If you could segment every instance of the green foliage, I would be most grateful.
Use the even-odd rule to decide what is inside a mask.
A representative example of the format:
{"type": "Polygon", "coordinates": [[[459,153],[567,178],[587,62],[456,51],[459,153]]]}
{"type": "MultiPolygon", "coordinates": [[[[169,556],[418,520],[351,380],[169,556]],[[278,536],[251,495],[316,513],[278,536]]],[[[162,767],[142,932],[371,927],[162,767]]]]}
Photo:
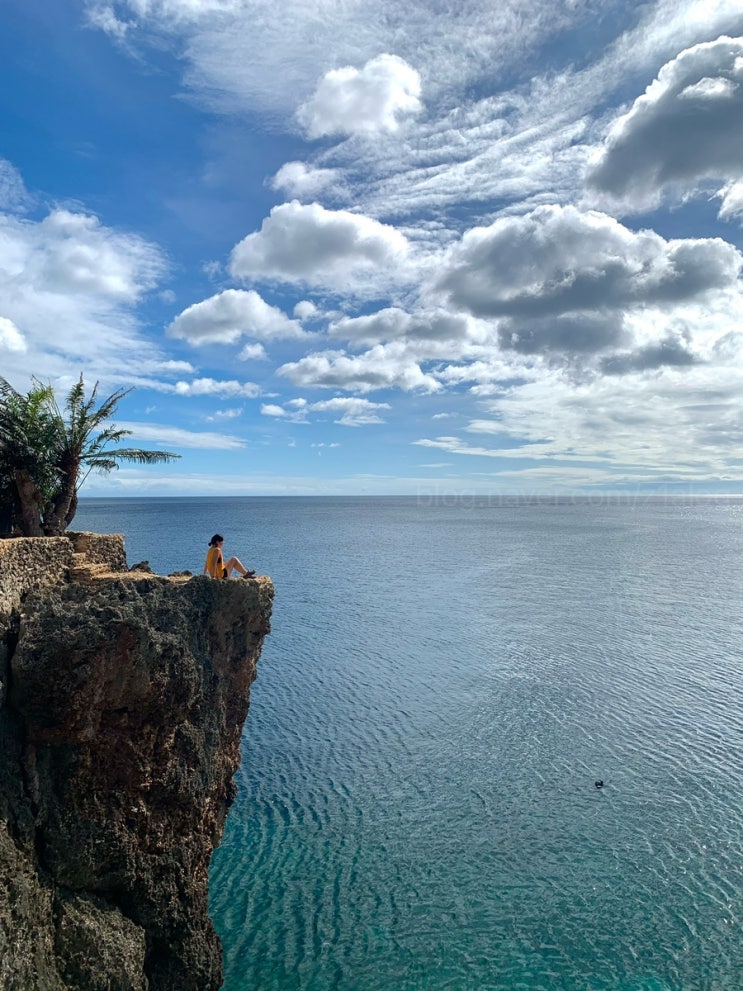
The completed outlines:
{"type": "Polygon", "coordinates": [[[0,500],[12,502],[17,523],[24,535],[55,535],[63,533],[76,513],[78,490],[91,471],[107,473],[118,468],[120,461],[147,464],[169,462],[179,456],[169,452],[116,447],[131,432],[117,427],[109,422],[121,401],[131,390],[121,388],[99,402],[97,382],[87,398],[82,377],[73,387],[60,407],[51,386],[35,380],[27,395],[20,394],[0,376],[0,500]]]}
{"type": "Polygon", "coordinates": [[[54,474],[54,453],[60,440],[60,425],[50,406],[53,396],[52,388],[35,383],[27,395],[18,394],[4,379],[0,378],[0,470],[4,478],[20,468],[29,471],[40,486],[52,485],[54,474]]]}

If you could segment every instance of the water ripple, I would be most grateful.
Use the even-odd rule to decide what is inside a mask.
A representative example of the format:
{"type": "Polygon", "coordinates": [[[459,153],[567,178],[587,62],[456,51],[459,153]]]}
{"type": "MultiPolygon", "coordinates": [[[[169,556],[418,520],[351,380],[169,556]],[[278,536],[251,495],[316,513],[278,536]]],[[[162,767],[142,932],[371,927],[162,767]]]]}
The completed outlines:
{"type": "MultiPolygon", "coordinates": [[[[412,500],[214,500],[176,514],[168,511],[145,528],[174,559],[159,563],[151,546],[129,548],[131,560],[147,558],[161,571],[181,568],[205,519],[230,535],[230,544],[273,576],[278,589],[272,634],[266,644],[247,726],[237,800],[212,866],[212,913],[225,946],[225,991],[653,991],[739,991],[743,986],[743,704],[743,505],[729,504],[424,505],[412,500]]],[[[113,529],[130,531],[119,504],[113,529]]],[[[140,505],[132,525],[142,527],[140,505]]]]}

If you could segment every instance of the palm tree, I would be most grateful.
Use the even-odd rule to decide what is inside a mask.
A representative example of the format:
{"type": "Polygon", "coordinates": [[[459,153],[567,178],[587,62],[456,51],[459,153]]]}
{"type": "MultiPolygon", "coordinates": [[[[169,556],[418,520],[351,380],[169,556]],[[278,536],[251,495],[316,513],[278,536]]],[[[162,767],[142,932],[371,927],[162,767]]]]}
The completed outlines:
{"type": "Polygon", "coordinates": [[[145,464],[169,462],[180,456],[169,452],[114,447],[132,433],[108,422],[130,389],[118,389],[98,405],[98,382],[87,399],[82,376],[66,397],[63,410],[58,404],[51,388],[35,381],[27,397],[18,393],[0,377],[0,476],[11,482],[22,533],[27,536],[62,535],[75,516],[79,489],[91,471],[107,473],[118,468],[121,461],[145,464]],[[13,474],[4,468],[13,464],[13,474]]]}
{"type": "Polygon", "coordinates": [[[60,424],[50,408],[53,397],[52,388],[36,382],[26,396],[16,392],[4,378],[0,377],[0,491],[4,502],[8,501],[23,533],[29,536],[41,536],[43,532],[41,520],[44,505],[52,496],[57,478],[55,459],[60,439],[60,424]]]}

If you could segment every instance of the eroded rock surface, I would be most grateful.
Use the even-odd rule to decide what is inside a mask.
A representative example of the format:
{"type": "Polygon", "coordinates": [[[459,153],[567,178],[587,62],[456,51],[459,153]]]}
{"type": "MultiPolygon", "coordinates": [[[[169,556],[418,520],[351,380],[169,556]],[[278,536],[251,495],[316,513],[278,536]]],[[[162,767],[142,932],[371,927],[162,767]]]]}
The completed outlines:
{"type": "Polygon", "coordinates": [[[219,841],[234,793],[233,776],[240,759],[240,739],[262,643],[269,627],[273,588],[269,578],[218,582],[205,578],[169,577],[127,571],[121,539],[75,536],[0,541],[0,899],[0,987],[9,991],[217,991],[222,981],[221,947],[207,914],[207,873],[211,853],[219,841]]]}

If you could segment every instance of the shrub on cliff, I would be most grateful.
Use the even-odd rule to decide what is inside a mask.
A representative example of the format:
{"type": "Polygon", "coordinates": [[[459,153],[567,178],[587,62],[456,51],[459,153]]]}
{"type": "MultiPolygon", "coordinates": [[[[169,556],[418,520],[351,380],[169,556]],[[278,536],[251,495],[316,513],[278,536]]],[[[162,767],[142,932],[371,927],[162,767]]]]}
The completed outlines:
{"type": "Polygon", "coordinates": [[[115,447],[132,432],[122,429],[109,422],[121,401],[131,390],[122,388],[99,402],[97,382],[87,398],[82,377],[71,390],[60,407],[50,386],[35,381],[26,395],[19,393],[0,376],[0,491],[9,494],[17,527],[24,536],[62,535],[75,516],[79,489],[91,471],[107,473],[117,468],[122,461],[144,464],[168,462],[179,456],[169,452],[115,447]]]}

